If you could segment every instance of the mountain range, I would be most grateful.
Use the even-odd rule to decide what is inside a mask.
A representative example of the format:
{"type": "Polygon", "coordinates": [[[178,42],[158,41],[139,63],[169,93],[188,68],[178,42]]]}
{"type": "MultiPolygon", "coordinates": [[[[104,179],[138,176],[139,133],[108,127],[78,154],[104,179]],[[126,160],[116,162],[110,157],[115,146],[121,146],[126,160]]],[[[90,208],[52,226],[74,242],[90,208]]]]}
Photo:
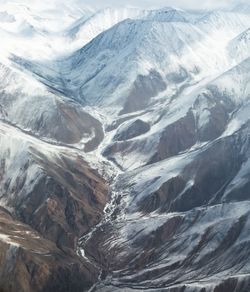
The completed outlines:
{"type": "Polygon", "coordinates": [[[210,11],[186,10],[169,7],[153,10],[134,8],[108,8],[100,10],[80,4],[66,5],[35,2],[31,4],[6,1],[0,8],[0,245],[0,291],[7,291],[148,291],[193,292],[250,292],[250,286],[250,17],[250,6],[238,5],[233,8],[210,11]]]}

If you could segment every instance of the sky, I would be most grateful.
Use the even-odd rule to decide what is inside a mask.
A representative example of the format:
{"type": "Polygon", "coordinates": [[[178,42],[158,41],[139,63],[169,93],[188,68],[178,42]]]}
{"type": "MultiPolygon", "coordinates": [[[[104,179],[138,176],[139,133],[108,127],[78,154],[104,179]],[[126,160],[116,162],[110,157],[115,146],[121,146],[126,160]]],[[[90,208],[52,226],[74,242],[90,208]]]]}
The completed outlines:
{"type": "Polygon", "coordinates": [[[249,3],[249,0],[244,0],[240,1],[234,0],[209,0],[205,1],[197,0],[77,0],[83,2],[90,5],[93,4],[101,8],[105,6],[136,6],[144,8],[153,8],[171,6],[188,9],[211,9],[229,6],[239,3],[245,4],[249,3]]]}
{"type": "Polygon", "coordinates": [[[144,9],[155,8],[168,7],[168,6],[186,9],[213,9],[227,7],[232,7],[240,3],[249,5],[249,0],[186,0],[42,0],[0,0],[0,11],[1,9],[1,4],[15,2],[19,4],[24,4],[32,6],[34,5],[43,7],[52,8],[52,6],[58,7],[65,6],[73,8],[76,5],[81,7],[85,6],[91,8],[92,6],[95,10],[101,9],[107,7],[116,7],[123,6],[146,8],[144,9]]]}

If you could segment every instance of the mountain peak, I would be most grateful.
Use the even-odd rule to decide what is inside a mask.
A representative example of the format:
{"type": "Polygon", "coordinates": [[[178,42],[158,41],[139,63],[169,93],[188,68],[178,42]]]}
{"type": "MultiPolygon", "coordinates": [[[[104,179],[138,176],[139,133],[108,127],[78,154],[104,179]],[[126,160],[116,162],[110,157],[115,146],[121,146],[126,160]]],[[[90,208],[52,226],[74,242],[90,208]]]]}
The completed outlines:
{"type": "Polygon", "coordinates": [[[184,11],[179,9],[168,7],[167,8],[163,8],[158,10],[153,11],[149,11],[146,17],[147,19],[156,20],[154,21],[173,22],[188,22],[188,19],[187,19],[184,11]]]}
{"type": "Polygon", "coordinates": [[[85,12],[85,1],[37,0],[22,0],[24,7],[17,1],[2,0],[7,4],[0,16],[0,119],[0,291],[122,291],[169,291],[182,292],[221,291],[249,292],[250,282],[250,138],[250,15],[237,11],[186,11],[170,7],[154,10],[109,7],[100,11],[85,12]]]}

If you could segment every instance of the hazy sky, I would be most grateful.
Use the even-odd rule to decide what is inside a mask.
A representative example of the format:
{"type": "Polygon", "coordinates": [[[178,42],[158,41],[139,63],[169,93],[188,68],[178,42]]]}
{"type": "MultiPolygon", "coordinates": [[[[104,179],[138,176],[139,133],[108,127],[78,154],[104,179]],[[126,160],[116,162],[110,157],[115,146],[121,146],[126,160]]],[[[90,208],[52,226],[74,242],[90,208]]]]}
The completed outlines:
{"type": "Polygon", "coordinates": [[[88,4],[93,5],[93,4],[100,7],[100,8],[106,6],[137,6],[147,8],[151,8],[167,6],[172,6],[181,8],[196,9],[208,9],[221,7],[230,6],[236,3],[249,3],[249,0],[244,0],[240,1],[234,0],[198,0],[77,0],[80,2],[88,4]]]}
{"type": "Polygon", "coordinates": [[[106,7],[128,6],[144,8],[157,8],[170,6],[175,7],[187,9],[210,9],[224,7],[231,7],[239,3],[244,4],[249,4],[249,0],[42,0],[0,0],[0,10],[1,8],[1,3],[7,3],[16,2],[20,4],[24,3],[30,5],[38,4],[41,6],[52,6],[55,4],[60,7],[62,4],[70,6],[76,5],[80,4],[81,7],[88,6],[93,7],[93,5],[96,9],[100,9],[106,7]]]}

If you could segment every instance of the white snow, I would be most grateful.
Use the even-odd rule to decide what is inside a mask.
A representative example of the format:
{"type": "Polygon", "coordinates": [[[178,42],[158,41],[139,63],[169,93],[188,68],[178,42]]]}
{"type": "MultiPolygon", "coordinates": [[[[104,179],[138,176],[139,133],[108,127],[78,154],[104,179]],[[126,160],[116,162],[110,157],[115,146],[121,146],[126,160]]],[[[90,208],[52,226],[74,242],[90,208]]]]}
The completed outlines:
{"type": "Polygon", "coordinates": [[[1,234],[0,232],[0,241],[4,242],[13,246],[19,247],[20,245],[14,241],[14,240],[10,238],[11,237],[5,234],[1,234]]]}
{"type": "MultiPolygon", "coordinates": [[[[1,178],[0,193],[5,194],[4,183],[9,182],[9,198],[1,199],[0,204],[7,207],[8,201],[18,195],[27,195],[44,171],[36,163],[32,163],[33,159],[39,159],[33,151],[37,149],[55,163],[60,154],[65,153],[70,156],[79,155],[108,179],[114,182],[111,202],[107,205],[102,223],[111,220],[112,212],[116,206],[116,200],[120,194],[122,210],[117,219],[120,228],[116,238],[109,238],[109,248],[117,244],[129,249],[133,234],[140,233],[143,237],[151,234],[173,217],[181,217],[188,225],[201,210],[197,223],[179,235],[177,244],[182,244],[182,249],[161,261],[158,267],[183,260],[186,256],[200,240],[207,229],[211,227],[215,237],[197,257],[197,261],[219,246],[223,236],[240,217],[249,213],[249,204],[245,202],[215,205],[182,213],[159,214],[155,211],[147,215],[138,212],[137,203],[159,189],[164,183],[173,178],[182,176],[183,170],[194,158],[213,142],[202,143],[198,142],[184,152],[156,163],[145,166],[156,152],[162,132],[170,125],[187,115],[190,109],[194,113],[199,131],[210,122],[210,111],[214,104],[211,100],[211,86],[234,107],[225,131],[218,139],[222,139],[233,134],[249,121],[250,105],[249,31],[250,15],[242,12],[240,7],[231,12],[219,11],[195,13],[170,8],[153,11],[142,11],[138,9],[118,9],[108,8],[97,12],[81,3],[69,5],[58,0],[32,1],[24,0],[22,5],[8,1],[1,5],[0,14],[0,74],[1,78],[0,91],[0,117],[6,121],[0,121],[0,157],[4,158],[4,174],[1,178]],[[86,111],[102,122],[105,133],[105,138],[96,150],[85,155],[82,145],[91,139],[92,135],[83,137],[81,142],[71,147],[54,145],[52,140],[46,142],[33,136],[34,132],[25,133],[38,118],[50,119],[55,112],[57,102],[68,102],[75,99],[80,100],[85,106],[86,111]],[[158,90],[145,109],[119,117],[119,113],[139,78],[148,77],[152,71],[158,72],[166,86],[166,90],[158,90]],[[132,139],[126,151],[117,151],[114,157],[123,170],[103,156],[103,150],[114,143],[113,138],[117,131],[126,130],[137,117],[132,118],[133,114],[139,115],[140,119],[151,125],[150,131],[132,139]],[[108,132],[104,129],[120,118],[131,116],[131,119],[123,122],[117,129],[108,132]],[[66,93],[66,98],[57,92],[52,94],[44,81],[66,93]],[[16,194],[16,183],[18,177],[25,181],[21,193],[16,194]],[[12,58],[13,54],[24,59],[19,65],[15,64],[12,58]],[[7,120],[23,129],[21,130],[6,123],[7,120]],[[29,68],[24,68],[26,60],[31,61],[29,68]],[[23,172],[28,161],[31,165],[23,172]]],[[[250,163],[248,159],[228,186],[223,199],[235,188],[243,185],[249,177],[250,163]]],[[[184,190],[177,195],[181,196],[195,184],[194,177],[185,182],[184,190]]],[[[0,240],[13,244],[13,238],[2,233],[0,240]]],[[[239,238],[239,243],[249,237],[245,229],[239,238]]],[[[83,248],[79,253],[83,258],[87,259],[83,248]]],[[[122,142],[118,142],[116,147],[123,146],[122,142]]],[[[199,287],[198,282],[192,286],[199,287]]],[[[89,233],[87,239],[93,234],[89,233]]]]}

